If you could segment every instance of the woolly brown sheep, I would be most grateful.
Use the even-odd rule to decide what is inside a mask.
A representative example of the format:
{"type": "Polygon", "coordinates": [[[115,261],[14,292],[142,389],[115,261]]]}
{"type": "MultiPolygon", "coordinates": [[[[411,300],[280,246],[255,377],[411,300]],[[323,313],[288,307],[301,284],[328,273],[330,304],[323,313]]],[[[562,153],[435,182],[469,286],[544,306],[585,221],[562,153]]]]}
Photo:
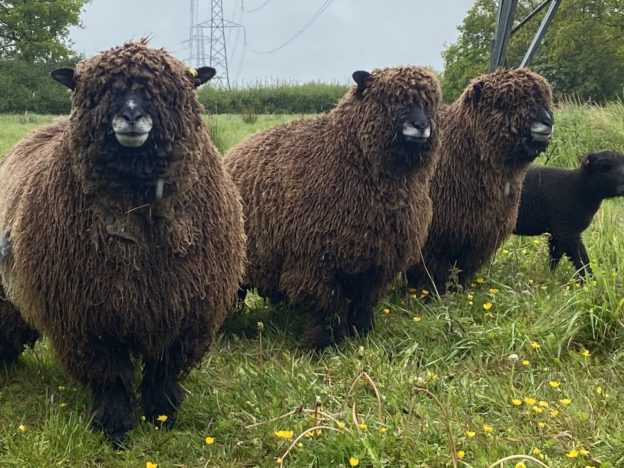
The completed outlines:
{"type": "Polygon", "coordinates": [[[282,299],[305,315],[305,341],[312,346],[321,347],[340,340],[346,332],[366,333],[373,325],[373,310],[388,283],[407,266],[408,259],[419,258],[418,245],[424,240],[431,217],[431,203],[428,193],[429,182],[436,159],[437,137],[436,118],[440,97],[439,85],[434,73],[419,67],[397,67],[376,70],[371,73],[359,71],[352,74],[356,84],[329,114],[280,126],[255,135],[225,154],[225,164],[242,194],[248,240],[248,263],[246,273],[246,286],[275,301],[282,299]]]}
{"type": "Polygon", "coordinates": [[[530,167],[524,180],[514,234],[530,236],[549,233],[550,269],[554,270],[564,254],[570,257],[582,281],[586,274],[592,275],[589,258],[580,234],[589,226],[603,199],[624,195],[624,155],[609,151],[601,151],[584,155],[579,166],[575,169],[566,169],[553,167],[535,166],[530,167]]]}
{"type": "Polygon", "coordinates": [[[423,261],[407,271],[408,284],[413,287],[444,292],[448,286],[453,268],[457,270],[459,284],[465,286],[473,274],[488,261],[498,247],[512,232],[515,222],[523,178],[529,165],[548,145],[552,130],[551,87],[542,76],[524,69],[501,69],[473,80],[456,101],[440,113],[440,158],[431,183],[431,196],[433,204],[433,217],[428,237],[423,249],[423,261]]]}
{"type": "MultiPolygon", "coordinates": [[[[4,290],[26,321],[48,337],[60,362],[74,378],[91,389],[93,420],[117,447],[126,437],[126,432],[135,424],[133,383],[136,358],[143,358],[141,393],[144,415],[156,423],[159,415],[168,415],[165,425],[172,425],[181,397],[178,381],[204,354],[233,301],[244,269],[244,242],[242,208],[236,188],[225,171],[201,118],[202,110],[193,88],[214,76],[214,68],[190,70],[163,50],[150,49],[144,40],[111,49],[79,63],[76,70],[63,69],[53,72],[53,77],[73,89],[71,115],[32,133],[14,147],[0,165],[0,235],[7,247],[0,269],[4,290]]],[[[1,309],[1,324],[14,320],[15,309],[1,309]]]]}

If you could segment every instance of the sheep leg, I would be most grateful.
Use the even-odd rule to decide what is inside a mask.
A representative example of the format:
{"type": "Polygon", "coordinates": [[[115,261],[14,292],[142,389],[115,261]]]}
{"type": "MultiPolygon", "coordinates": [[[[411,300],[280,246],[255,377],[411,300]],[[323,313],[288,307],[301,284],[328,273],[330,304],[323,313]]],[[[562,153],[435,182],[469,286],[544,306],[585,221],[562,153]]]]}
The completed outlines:
{"type": "Polygon", "coordinates": [[[182,399],[181,387],[178,382],[181,368],[181,353],[179,345],[174,345],[167,352],[163,360],[145,359],[141,388],[143,409],[146,419],[163,428],[169,428],[173,426],[177,409],[182,399]]]}
{"type": "MultiPolygon", "coordinates": [[[[93,424],[102,429],[104,433],[111,442],[114,448],[121,448],[127,436],[127,432],[137,424],[133,409],[133,384],[134,370],[127,347],[113,339],[93,338],[98,345],[90,350],[91,358],[87,368],[87,381],[92,393],[92,400],[91,411],[93,424]]],[[[73,362],[81,362],[79,359],[73,362]]]]}
{"type": "Polygon", "coordinates": [[[305,312],[306,316],[306,322],[304,326],[304,340],[312,347],[319,349],[323,349],[329,345],[339,343],[344,338],[347,322],[348,306],[345,298],[337,291],[333,291],[335,296],[331,297],[332,291],[328,290],[326,298],[333,298],[329,302],[319,297],[315,298],[308,296],[306,301],[300,305],[305,312]]]}
{"type": "Polygon", "coordinates": [[[374,326],[374,306],[377,301],[372,299],[371,294],[363,294],[363,296],[354,299],[349,303],[348,322],[349,330],[350,334],[356,335],[362,337],[366,335],[374,326]]]}
{"type": "Polygon", "coordinates": [[[585,247],[579,234],[575,236],[565,239],[561,246],[564,253],[573,263],[582,281],[585,279],[586,275],[592,276],[593,272],[590,266],[590,261],[585,247]]]}
{"type": "Polygon", "coordinates": [[[554,237],[549,237],[549,252],[550,256],[549,261],[549,266],[551,271],[554,272],[558,264],[564,253],[564,251],[560,244],[554,237]]]}
{"type": "Polygon", "coordinates": [[[2,327],[0,327],[0,363],[10,363],[16,360],[27,345],[32,348],[39,336],[38,332],[23,320],[19,311],[14,305],[4,298],[4,293],[0,284],[0,323],[2,323],[2,327]]]}

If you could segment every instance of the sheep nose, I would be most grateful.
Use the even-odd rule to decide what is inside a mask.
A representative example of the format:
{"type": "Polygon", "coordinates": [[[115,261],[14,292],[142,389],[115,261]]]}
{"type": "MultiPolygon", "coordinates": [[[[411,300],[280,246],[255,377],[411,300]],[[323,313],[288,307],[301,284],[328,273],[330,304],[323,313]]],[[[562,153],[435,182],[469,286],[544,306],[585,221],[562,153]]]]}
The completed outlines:
{"type": "Polygon", "coordinates": [[[140,109],[136,108],[126,107],[123,111],[121,115],[122,118],[129,123],[132,124],[136,123],[142,116],[143,118],[143,114],[140,109]]]}
{"type": "Polygon", "coordinates": [[[408,120],[411,125],[420,130],[425,130],[430,124],[429,118],[420,106],[414,106],[411,110],[408,116],[408,120]]]}
{"type": "Polygon", "coordinates": [[[553,120],[551,114],[544,107],[540,106],[537,113],[535,120],[545,125],[550,126],[552,127],[553,123],[553,120]]]}

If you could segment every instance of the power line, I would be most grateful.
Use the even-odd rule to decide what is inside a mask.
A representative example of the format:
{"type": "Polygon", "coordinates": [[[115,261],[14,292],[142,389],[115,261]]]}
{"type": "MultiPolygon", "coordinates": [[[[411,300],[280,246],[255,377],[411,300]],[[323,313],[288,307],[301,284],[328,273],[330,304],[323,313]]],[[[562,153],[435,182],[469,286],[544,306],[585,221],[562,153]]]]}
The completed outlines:
{"type": "Polygon", "coordinates": [[[249,50],[254,53],[259,54],[270,54],[275,52],[287,46],[296,39],[308,29],[312,26],[312,25],[333,2],[333,0],[325,0],[321,6],[312,16],[302,27],[301,29],[290,38],[283,43],[269,50],[264,51],[260,51],[256,50],[250,48],[249,50]]]}
{"type": "Polygon", "coordinates": [[[264,3],[257,7],[252,9],[245,9],[244,7],[244,3],[243,3],[241,8],[243,12],[252,13],[258,11],[265,7],[267,4],[271,2],[271,0],[266,0],[264,3]]]}

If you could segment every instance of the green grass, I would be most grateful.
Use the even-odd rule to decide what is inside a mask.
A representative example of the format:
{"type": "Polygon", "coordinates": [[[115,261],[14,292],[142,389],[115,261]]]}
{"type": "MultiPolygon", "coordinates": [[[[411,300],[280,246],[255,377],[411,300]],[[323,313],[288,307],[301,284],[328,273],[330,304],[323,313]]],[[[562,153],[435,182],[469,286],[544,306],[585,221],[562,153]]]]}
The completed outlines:
{"type": "MultiPolygon", "coordinates": [[[[282,307],[269,307],[260,297],[250,297],[195,371],[183,382],[188,392],[175,428],[164,433],[144,422],[130,433],[131,447],[123,452],[110,449],[100,433],[88,429],[88,392],[74,385],[56,363],[46,341],[25,352],[17,364],[0,370],[0,466],[144,466],[150,461],[161,467],[276,466],[280,457],[286,466],[348,466],[352,456],[363,466],[453,467],[457,450],[464,454],[457,466],[487,467],[503,457],[529,455],[549,467],[621,466],[624,461],[623,384],[624,366],[622,308],[624,301],[621,259],[624,255],[624,200],[606,200],[584,237],[597,278],[581,288],[573,279],[573,268],[565,259],[553,276],[547,268],[545,238],[510,238],[469,289],[424,303],[408,294],[392,291],[376,311],[376,329],[365,338],[351,339],[318,355],[299,344],[297,320],[282,307]],[[321,432],[313,430],[288,449],[300,434],[319,425],[321,432]],[[292,438],[279,438],[275,431],[292,431],[292,438]],[[232,331],[239,324],[245,333],[232,331]],[[207,435],[215,441],[206,445],[207,435]]],[[[568,104],[556,110],[556,136],[551,149],[539,161],[572,168],[584,152],[607,148],[624,151],[624,107],[621,103],[599,108],[568,104]]],[[[253,132],[298,116],[260,116],[254,125],[245,124],[239,116],[209,116],[208,120],[220,130],[222,151],[253,132]]],[[[6,149],[33,125],[19,123],[19,117],[1,116],[1,143],[6,149]]],[[[544,466],[526,458],[526,467],[544,466]]],[[[513,459],[502,466],[513,467],[522,459],[513,459]]]]}

